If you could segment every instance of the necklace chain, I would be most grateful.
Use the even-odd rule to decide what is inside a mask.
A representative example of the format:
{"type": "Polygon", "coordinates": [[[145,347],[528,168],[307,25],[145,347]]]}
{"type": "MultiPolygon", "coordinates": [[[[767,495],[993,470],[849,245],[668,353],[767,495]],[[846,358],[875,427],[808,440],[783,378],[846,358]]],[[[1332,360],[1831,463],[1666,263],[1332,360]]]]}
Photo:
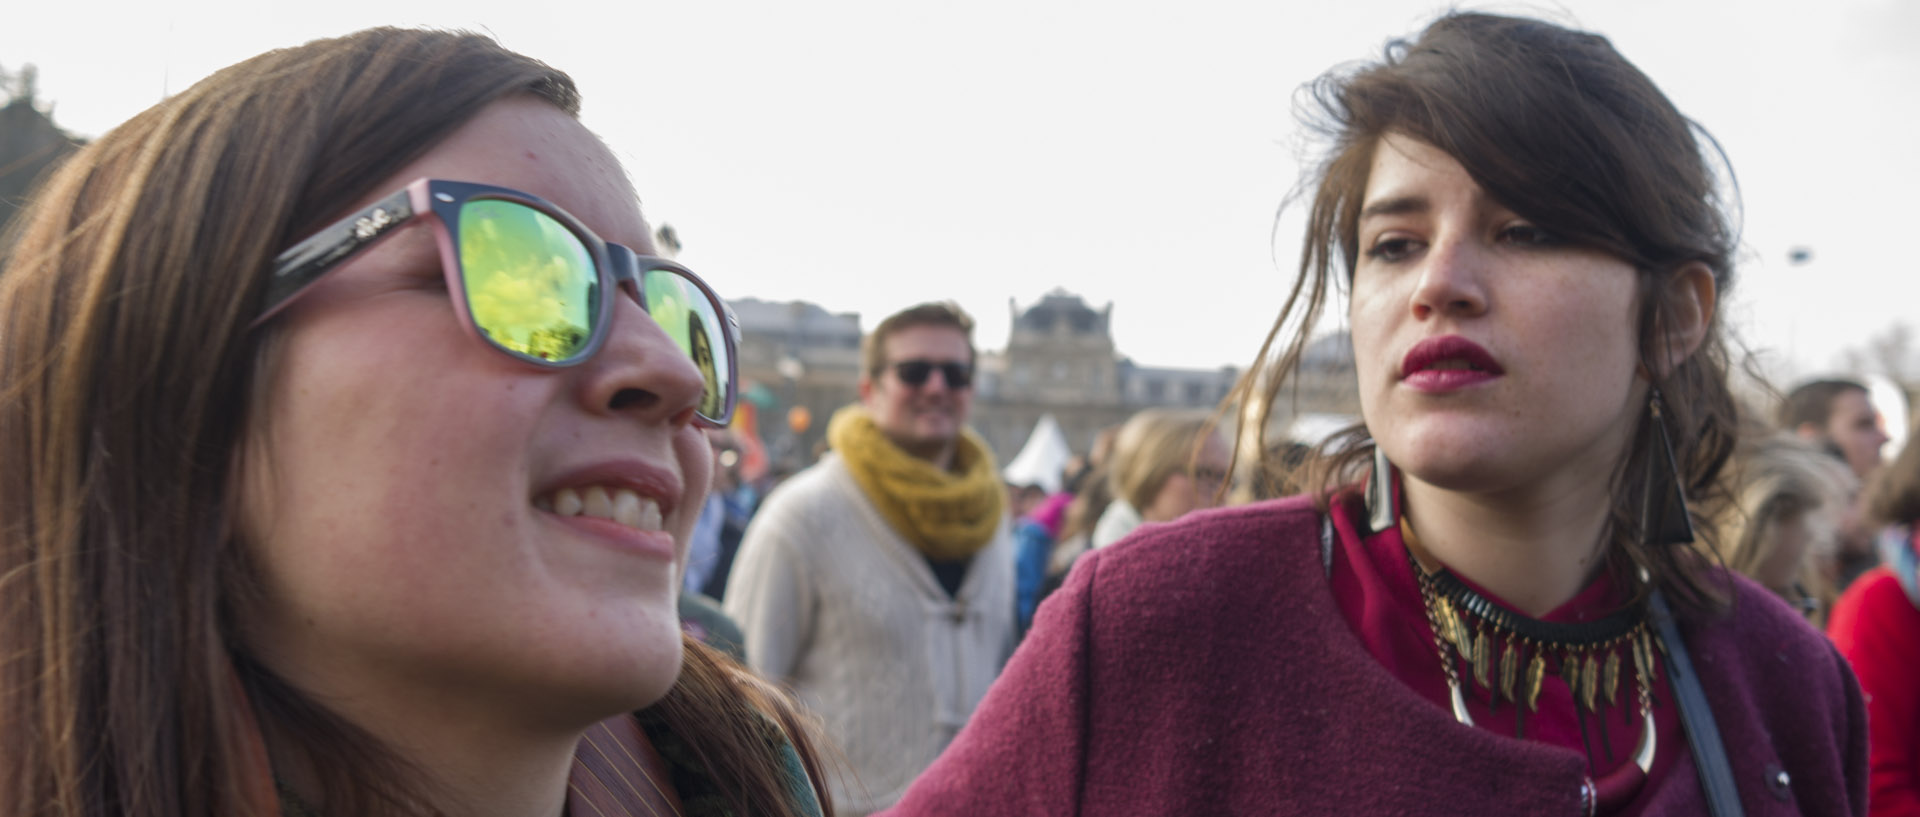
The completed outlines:
{"type": "Polygon", "coordinates": [[[1535,712],[1545,671],[1545,652],[1559,651],[1560,674],[1572,694],[1576,710],[1595,713],[1617,701],[1621,645],[1631,653],[1635,684],[1634,696],[1642,717],[1641,733],[1632,759],[1595,782],[1590,776],[1582,782],[1581,800],[1588,814],[1613,812],[1636,796],[1650,773],[1657,745],[1650,690],[1657,665],[1653,636],[1646,625],[1645,605],[1634,605],[1583,626],[1538,621],[1517,613],[1472,590],[1443,568],[1429,573],[1407,549],[1408,559],[1420,588],[1435,650],[1443,668],[1456,721],[1471,727],[1475,725],[1465,703],[1456,654],[1470,662],[1476,682],[1496,705],[1502,697],[1535,712]],[[1492,666],[1493,636],[1505,642],[1496,677],[1492,666]],[[1524,687],[1516,689],[1519,662],[1524,659],[1527,665],[1524,687]],[[1464,620],[1467,614],[1477,620],[1471,633],[1464,620]],[[1562,638],[1542,638],[1550,633],[1562,638]]]}

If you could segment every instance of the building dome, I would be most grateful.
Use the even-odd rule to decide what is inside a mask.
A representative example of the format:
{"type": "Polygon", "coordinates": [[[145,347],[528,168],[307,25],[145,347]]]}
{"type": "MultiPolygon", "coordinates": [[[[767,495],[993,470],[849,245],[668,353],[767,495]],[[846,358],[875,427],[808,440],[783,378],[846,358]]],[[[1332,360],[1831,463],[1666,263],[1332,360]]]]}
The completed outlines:
{"type": "Polygon", "coordinates": [[[1057,289],[1044,296],[1039,302],[1018,314],[1014,322],[1015,331],[1048,335],[1055,334],[1080,335],[1105,335],[1107,331],[1107,320],[1111,307],[1097,312],[1078,296],[1057,289]]]}

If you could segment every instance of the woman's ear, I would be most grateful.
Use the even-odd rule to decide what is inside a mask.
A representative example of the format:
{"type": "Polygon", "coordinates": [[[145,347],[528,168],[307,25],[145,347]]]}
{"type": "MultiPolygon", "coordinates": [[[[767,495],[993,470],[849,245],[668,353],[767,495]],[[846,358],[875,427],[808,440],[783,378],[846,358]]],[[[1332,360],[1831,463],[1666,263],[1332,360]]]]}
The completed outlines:
{"type": "Polygon", "coordinates": [[[1712,271],[1706,264],[1696,261],[1682,266],[1669,280],[1662,295],[1665,303],[1665,321],[1658,340],[1663,345],[1655,359],[1669,373],[1691,356],[1701,345],[1712,322],[1717,304],[1717,285],[1712,271]]]}

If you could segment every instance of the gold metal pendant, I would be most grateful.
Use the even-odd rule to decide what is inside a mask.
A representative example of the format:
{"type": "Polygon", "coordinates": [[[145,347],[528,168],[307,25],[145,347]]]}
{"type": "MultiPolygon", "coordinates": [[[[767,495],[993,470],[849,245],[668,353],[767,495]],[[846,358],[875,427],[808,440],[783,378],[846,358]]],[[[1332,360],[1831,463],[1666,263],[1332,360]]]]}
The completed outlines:
{"type": "Polygon", "coordinates": [[[1510,641],[1503,650],[1499,669],[1500,681],[1499,691],[1501,696],[1510,701],[1515,700],[1514,689],[1519,663],[1514,646],[1510,641]]]}
{"type": "Polygon", "coordinates": [[[1444,637],[1458,650],[1464,655],[1470,655],[1472,646],[1471,641],[1457,612],[1450,601],[1443,597],[1438,600],[1443,613],[1444,637]]]}
{"type": "Polygon", "coordinates": [[[1581,671],[1581,699],[1587,711],[1592,712],[1596,711],[1595,702],[1597,687],[1597,666],[1599,662],[1596,658],[1589,656],[1582,662],[1581,671]]]}
{"type": "Polygon", "coordinates": [[[1430,605],[1437,636],[1457,650],[1465,649],[1457,640],[1451,607],[1444,598],[1434,597],[1431,601],[1430,605]]]}
{"type": "Polygon", "coordinates": [[[1658,666],[1656,644],[1654,637],[1643,630],[1639,639],[1642,645],[1642,649],[1645,655],[1646,671],[1646,677],[1649,684],[1657,683],[1658,675],[1658,666]]]}
{"type": "Polygon", "coordinates": [[[1490,677],[1491,647],[1490,639],[1483,627],[1473,639],[1472,660],[1474,678],[1482,688],[1491,689],[1490,677]]]}
{"type": "Polygon", "coordinates": [[[1526,703],[1530,711],[1537,712],[1539,707],[1537,703],[1544,676],[1544,657],[1536,650],[1528,666],[1526,684],[1526,703]]]}

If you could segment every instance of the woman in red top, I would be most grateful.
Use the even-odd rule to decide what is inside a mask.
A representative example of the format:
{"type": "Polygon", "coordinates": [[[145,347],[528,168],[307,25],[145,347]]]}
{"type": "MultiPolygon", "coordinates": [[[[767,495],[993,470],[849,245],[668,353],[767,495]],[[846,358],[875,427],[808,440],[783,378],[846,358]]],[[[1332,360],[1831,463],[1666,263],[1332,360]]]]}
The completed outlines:
{"type": "Polygon", "coordinates": [[[1866,497],[1866,513],[1875,526],[1887,526],[1881,538],[1882,565],[1857,578],[1834,606],[1828,630],[1840,652],[1849,660],[1866,694],[1871,741],[1870,766],[1871,814],[1877,817],[1920,817],[1920,660],[1920,577],[1916,576],[1915,530],[1920,527],[1920,445],[1909,442],[1895,460],[1876,474],[1866,497]]]}
{"type": "Polygon", "coordinates": [[[1333,142],[1312,197],[1300,278],[1238,399],[1244,428],[1264,430],[1335,288],[1344,292],[1364,424],[1322,445],[1306,463],[1307,497],[1192,515],[1088,555],[1039,614],[1035,628],[965,732],[902,800],[898,814],[1418,813],[1431,814],[1863,814],[1864,733],[1857,687],[1825,639],[1765,590],[1697,559],[1687,497],[1713,498],[1734,440],[1735,416],[1716,307],[1731,285],[1734,236],[1718,207],[1710,143],[1604,38],[1535,21],[1457,12],[1389,48],[1382,62],[1326,74],[1309,93],[1333,142]]]}

